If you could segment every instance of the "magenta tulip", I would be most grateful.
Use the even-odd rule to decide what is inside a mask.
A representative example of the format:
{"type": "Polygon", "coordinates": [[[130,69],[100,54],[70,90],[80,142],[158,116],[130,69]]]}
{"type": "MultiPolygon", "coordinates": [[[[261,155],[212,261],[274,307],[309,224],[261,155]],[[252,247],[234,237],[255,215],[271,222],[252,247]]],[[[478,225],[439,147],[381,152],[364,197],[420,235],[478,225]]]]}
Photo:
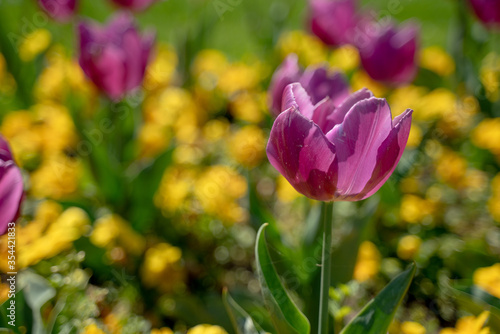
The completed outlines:
{"type": "Polygon", "coordinates": [[[39,6],[53,19],[60,22],[67,22],[74,14],[76,10],[77,2],[76,0],[38,0],[39,6]]]}
{"type": "Polygon", "coordinates": [[[106,27],[101,27],[93,23],[83,23],[79,24],[80,46],[80,53],[79,62],[84,72],[98,88],[114,100],[118,100],[133,89],[141,85],[154,41],[154,34],[149,34],[143,37],[140,36],[134,24],[133,17],[125,13],[118,13],[106,27]]]}
{"type": "Polygon", "coordinates": [[[373,29],[365,29],[366,33],[361,38],[357,38],[357,45],[359,52],[362,65],[365,71],[374,79],[390,85],[400,85],[408,83],[413,80],[417,72],[417,54],[418,44],[417,40],[418,30],[414,25],[408,24],[400,28],[396,28],[392,23],[382,27],[377,27],[373,29]]]}
{"type": "Polygon", "coordinates": [[[23,195],[23,182],[20,170],[16,165],[14,161],[9,147],[4,138],[0,134],[0,235],[6,234],[8,224],[15,221],[18,215],[20,205],[23,195]]]}
{"type": "Polygon", "coordinates": [[[500,0],[469,0],[470,3],[475,13],[480,20],[488,27],[500,27],[500,0]]]}
{"type": "Polygon", "coordinates": [[[136,11],[142,11],[146,9],[151,5],[158,0],[111,0],[115,3],[123,7],[136,11]]]}
{"type": "Polygon", "coordinates": [[[269,108],[275,116],[279,115],[282,110],[282,103],[283,91],[287,85],[299,81],[309,94],[314,104],[319,102],[329,96],[329,102],[338,105],[349,95],[350,89],[347,81],[343,74],[339,72],[330,72],[326,67],[318,66],[310,66],[304,72],[298,64],[298,57],[294,54],[289,54],[275,72],[272,77],[268,92],[269,100],[269,108]]]}
{"type": "Polygon", "coordinates": [[[375,98],[369,90],[363,89],[352,94],[336,108],[325,99],[314,105],[310,97],[299,82],[286,86],[283,98],[283,111],[274,122],[267,147],[267,154],[271,163],[291,184],[299,192],[310,198],[322,201],[358,201],[373,195],[386,181],[394,170],[405,148],[410,131],[412,110],[408,109],[393,120],[390,109],[385,99],[375,98]]]}
{"type": "Polygon", "coordinates": [[[311,31],[326,44],[332,46],[336,46],[351,43],[355,28],[357,24],[358,18],[356,11],[356,0],[309,0],[310,9],[311,31]]]}

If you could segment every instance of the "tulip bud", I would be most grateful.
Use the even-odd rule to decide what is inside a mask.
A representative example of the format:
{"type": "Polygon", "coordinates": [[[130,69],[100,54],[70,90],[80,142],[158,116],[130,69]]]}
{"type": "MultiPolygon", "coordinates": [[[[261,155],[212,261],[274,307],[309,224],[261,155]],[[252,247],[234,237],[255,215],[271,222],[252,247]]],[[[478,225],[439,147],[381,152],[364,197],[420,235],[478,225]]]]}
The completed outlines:
{"type": "Polygon", "coordinates": [[[356,12],[356,0],[310,0],[310,12],[311,28],[312,32],[326,44],[332,46],[337,46],[351,43],[354,32],[358,19],[356,12]]]}
{"type": "Polygon", "coordinates": [[[10,223],[14,222],[18,215],[19,209],[23,195],[23,181],[20,169],[16,165],[13,159],[9,146],[3,137],[0,134],[0,235],[5,234],[10,223]]]}
{"type": "Polygon", "coordinates": [[[470,3],[475,13],[480,20],[488,27],[495,27],[500,28],[500,1],[494,0],[469,0],[470,3]]]}
{"type": "Polygon", "coordinates": [[[136,11],[142,11],[146,9],[150,6],[155,2],[158,0],[111,0],[115,3],[123,7],[136,11]]]}
{"type": "Polygon", "coordinates": [[[365,25],[364,36],[357,36],[356,41],[359,52],[362,65],[364,69],[372,79],[393,85],[399,85],[411,82],[414,78],[417,72],[417,57],[416,59],[418,45],[417,40],[418,29],[414,25],[408,24],[400,28],[395,27],[392,23],[384,26],[368,28],[365,25]]]}
{"type": "Polygon", "coordinates": [[[39,6],[53,19],[60,22],[65,22],[69,20],[74,14],[76,9],[77,4],[77,0],[38,0],[39,6]]]}
{"type": "Polygon", "coordinates": [[[96,86],[113,100],[118,100],[142,83],[154,40],[154,33],[141,37],[138,32],[131,16],[125,13],[118,13],[107,26],[101,27],[93,23],[84,22],[79,25],[80,45],[80,53],[79,62],[84,72],[93,82],[96,86]]]}
{"type": "Polygon", "coordinates": [[[393,120],[390,109],[385,99],[375,98],[369,90],[363,89],[352,94],[337,107],[327,98],[314,105],[309,95],[299,82],[287,86],[284,91],[282,112],[274,122],[267,147],[267,154],[271,163],[291,184],[299,192],[310,198],[322,201],[358,201],[373,195],[386,181],[394,170],[405,148],[410,131],[412,110],[408,109],[393,120]]]}

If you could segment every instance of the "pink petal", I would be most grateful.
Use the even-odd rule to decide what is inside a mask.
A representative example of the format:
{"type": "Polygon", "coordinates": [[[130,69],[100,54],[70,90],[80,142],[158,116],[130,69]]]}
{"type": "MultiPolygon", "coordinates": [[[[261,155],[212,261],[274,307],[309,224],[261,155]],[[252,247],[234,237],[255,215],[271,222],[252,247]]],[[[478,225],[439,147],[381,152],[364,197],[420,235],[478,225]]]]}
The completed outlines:
{"type": "Polygon", "coordinates": [[[282,106],[281,110],[286,110],[293,107],[299,110],[301,114],[308,118],[308,119],[312,119],[314,108],[309,95],[300,83],[293,83],[286,86],[283,92],[282,106]]]}
{"type": "Polygon", "coordinates": [[[23,182],[21,173],[18,167],[11,161],[4,162],[0,161],[0,236],[6,232],[8,223],[13,222],[16,217],[18,212],[23,193],[23,182]]]}

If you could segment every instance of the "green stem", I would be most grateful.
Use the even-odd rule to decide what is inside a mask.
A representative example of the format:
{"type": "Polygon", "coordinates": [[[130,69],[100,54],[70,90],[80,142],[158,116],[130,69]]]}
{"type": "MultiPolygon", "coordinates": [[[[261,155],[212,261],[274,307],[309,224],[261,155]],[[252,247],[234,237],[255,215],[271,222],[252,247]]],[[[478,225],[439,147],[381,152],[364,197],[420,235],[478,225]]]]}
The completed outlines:
{"type": "Polygon", "coordinates": [[[332,240],[332,224],[333,202],[323,202],[323,225],[324,229],[323,234],[323,244],[322,255],[321,272],[320,297],[318,331],[319,334],[329,334],[328,326],[329,316],[328,306],[331,270],[332,240]]]}

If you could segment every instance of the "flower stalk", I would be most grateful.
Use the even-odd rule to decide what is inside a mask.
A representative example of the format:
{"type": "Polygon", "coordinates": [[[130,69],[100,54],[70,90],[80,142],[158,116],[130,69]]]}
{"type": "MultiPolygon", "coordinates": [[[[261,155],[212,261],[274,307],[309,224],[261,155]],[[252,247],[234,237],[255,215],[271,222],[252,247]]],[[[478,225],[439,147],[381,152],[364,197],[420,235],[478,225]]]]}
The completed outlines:
{"type": "Polygon", "coordinates": [[[322,253],[321,272],[320,295],[319,316],[318,329],[318,333],[323,334],[328,334],[329,332],[328,328],[329,316],[329,309],[328,305],[329,297],[329,291],[331,279],[331,266],[332,244],[332,225],[333,201],[331,202],[323,202],[323,210],[322,214],[323,220],[323,244],[322,253]]]}

